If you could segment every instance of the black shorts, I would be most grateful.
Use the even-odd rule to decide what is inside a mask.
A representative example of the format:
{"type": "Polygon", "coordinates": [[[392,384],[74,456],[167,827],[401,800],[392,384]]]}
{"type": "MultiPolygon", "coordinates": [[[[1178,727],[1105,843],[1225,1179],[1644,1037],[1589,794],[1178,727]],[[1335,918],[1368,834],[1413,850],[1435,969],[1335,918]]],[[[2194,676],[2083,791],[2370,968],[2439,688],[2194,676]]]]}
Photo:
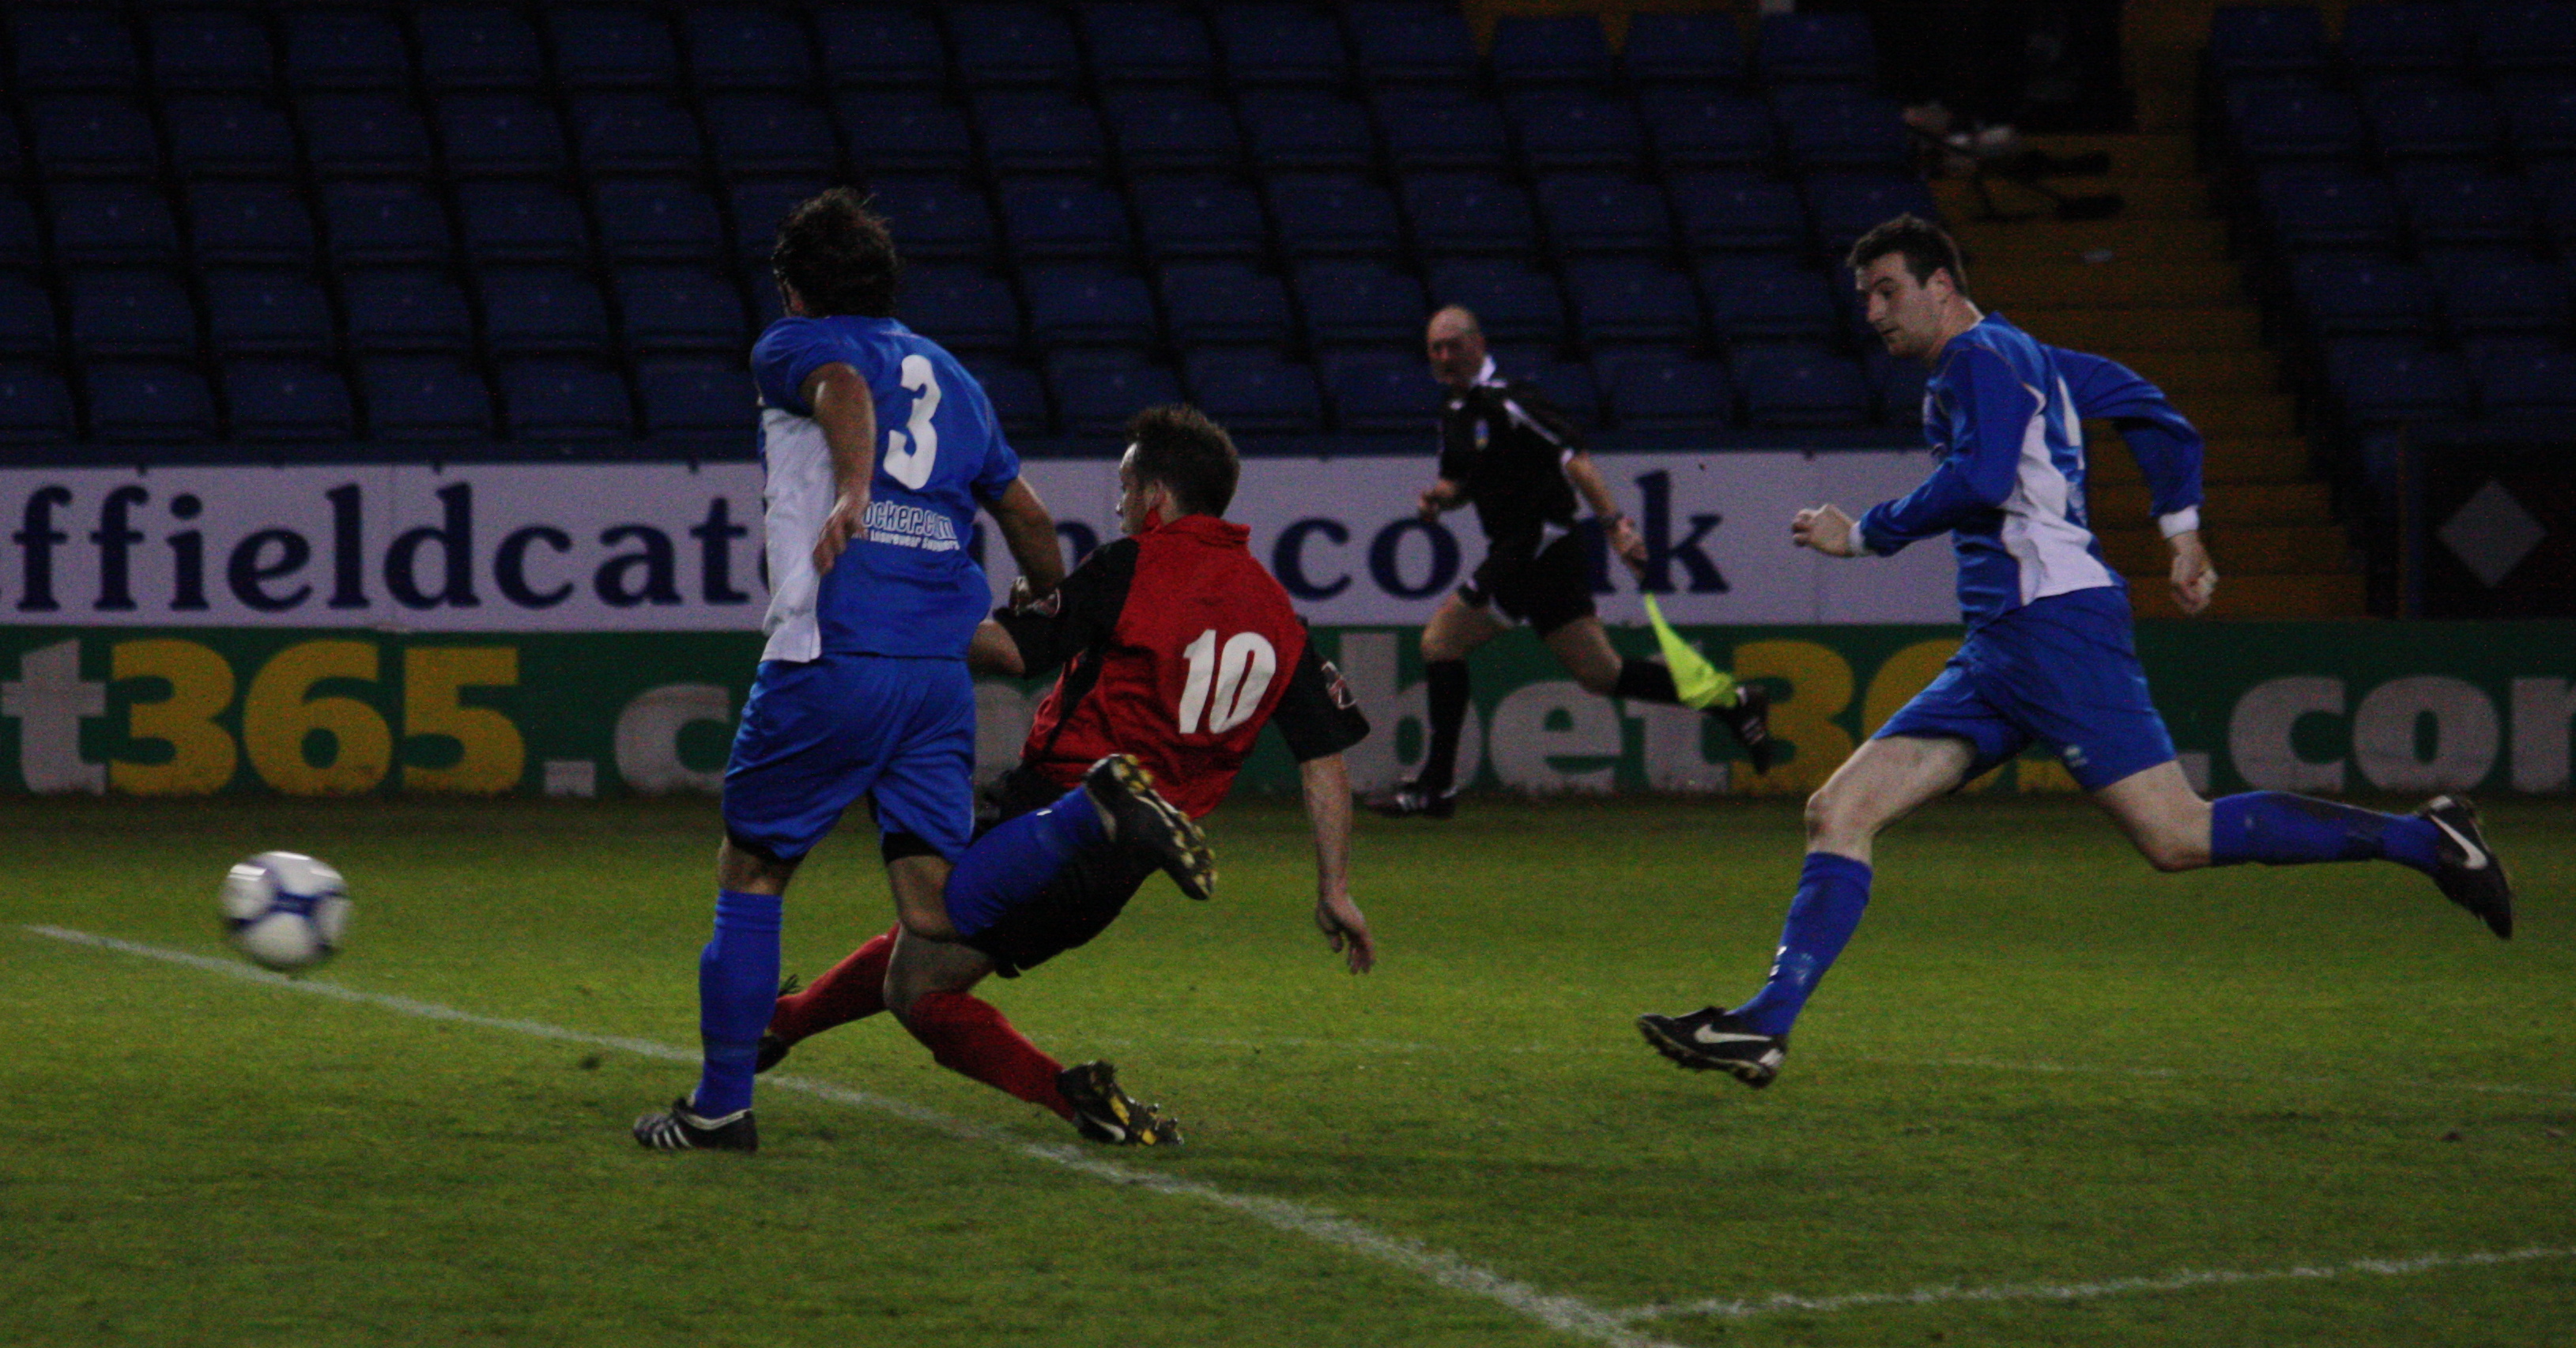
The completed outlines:
{"type": "MultiPolygon", "coordinates": [[[[987,929],[962,942],[993,959],[996,973],[1009,978],[1093,939],[1112,924],[1144,882],[1160,870],[1152,854],[1112,844],[1085,849],[1036,895],[1012,908],[987,929]]],[[[977,824],[978,836],[1000,822],[1055,802],[1065,791],[1026,767],[1014,769],[980,794],[977,824]]]]}
{"type": "Polygon", "coordinates": [[[1542,638],[1576,619],[1595,615],[1590,560],[1579,532],[1569,532],[1531,554],[1515,548],[1495,547],[1457,594],[1476,607],[1495,606],[1511,619],[1527,623],[1542,638]]]}

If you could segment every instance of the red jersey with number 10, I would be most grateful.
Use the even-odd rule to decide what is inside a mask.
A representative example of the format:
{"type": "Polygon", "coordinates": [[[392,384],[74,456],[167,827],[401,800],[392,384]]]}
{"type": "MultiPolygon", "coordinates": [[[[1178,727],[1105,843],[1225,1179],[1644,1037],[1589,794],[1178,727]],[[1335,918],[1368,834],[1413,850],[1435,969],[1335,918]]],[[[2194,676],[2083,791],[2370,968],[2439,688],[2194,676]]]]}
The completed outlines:
{"type": "Polygon", "coordinates": [[[1337,677],[1315,657],[1286,592],[1247,550],[1248,528],[1208,515],[1190,515],[1096,550],[1036,612],[1003,615],[1033,673],[1062,660],[1064,670],[1037,709],[1022,761],[1068,789],[1091,763],[1111,753],[1132,753],[1153,772],[1162,795],[1194,818],[1220,804],[1260,731],[1296,687],[1300,726],[1281,725],[1300,761],[1342,749],[1366,733],[1337,677]]]}

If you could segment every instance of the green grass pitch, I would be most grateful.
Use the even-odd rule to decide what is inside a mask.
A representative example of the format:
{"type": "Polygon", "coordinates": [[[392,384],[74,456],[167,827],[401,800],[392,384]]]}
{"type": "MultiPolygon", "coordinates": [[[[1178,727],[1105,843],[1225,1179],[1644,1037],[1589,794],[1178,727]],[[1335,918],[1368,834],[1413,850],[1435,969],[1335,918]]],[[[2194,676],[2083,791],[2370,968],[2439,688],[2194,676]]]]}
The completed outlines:
{"type": "MultiPolygon", "coordinates": [[[[1807,1015],[1780,1083],[1763,1094],[1662,1063],[1629,1020],[1749,993],[1765,967],[1800,850],[1794,806],[1758,801],[1475,801],[1452,823],[1364,821],[1354,869],[1384,963],[1351,978],[1313,932],[1303,819],[1289,806],[1239,801],[1216,817],[1220,895],[1195,906],[1158,880],[1100,942],[988,994],[1065,1061],[1103,1055],[1186,1122],[1191,1145],[1166,1154],[1078,1147],[1055,1119],[943,1071],[888,1021],[811,1041],[782,1070],[818,1087],[763,1091],[759,1157],[643,1154],[625,1128],[694,1079],[685,1064],[578,1035],[692,1045],[696,954],[710,920],[713,805],[691,802],[0,801],[10,883],[1,904],[0,1342],[87,1345],[1437,1345],[1482,1348],[1566,1344],[2562,1345],[2576,1340],[2576,825],[2565,802],[2497,803],[2488,828],[2524,892],[2520,936],[2503,945],[2401,868],[2347,866],[2152,874],[2081,801],[1974,798],[1937,805],[1882,840],[1872,913],[1807,1015]],[[358,905],[346,953],[295,988],[228,975],[212,897],[225,865],[262,848],[311,850],[347,872],[358,905]],[[214,968],[34,933],[40,925],[219,960],[214,968]]],[[[786,966],[812,975],[891,918],[873,847],[846,837],[820,852],[790,899],[786,966]]]]}

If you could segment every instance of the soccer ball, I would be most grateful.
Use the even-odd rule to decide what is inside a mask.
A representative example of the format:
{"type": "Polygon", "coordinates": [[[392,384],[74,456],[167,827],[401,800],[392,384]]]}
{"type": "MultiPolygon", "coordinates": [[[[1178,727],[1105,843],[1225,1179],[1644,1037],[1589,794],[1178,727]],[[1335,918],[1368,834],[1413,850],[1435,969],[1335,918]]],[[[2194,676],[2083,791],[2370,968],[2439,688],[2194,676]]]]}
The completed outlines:
{"type": "Polygon", "coordinates": [[[287,852],[265,852],[232,866],[220,891],[220,905],[232,944],[252,961],[271,970],[289,971],[312,967],[332,956],[339,944],[350,906],[343,878],[335,868],[310,856],[287,852]]]}

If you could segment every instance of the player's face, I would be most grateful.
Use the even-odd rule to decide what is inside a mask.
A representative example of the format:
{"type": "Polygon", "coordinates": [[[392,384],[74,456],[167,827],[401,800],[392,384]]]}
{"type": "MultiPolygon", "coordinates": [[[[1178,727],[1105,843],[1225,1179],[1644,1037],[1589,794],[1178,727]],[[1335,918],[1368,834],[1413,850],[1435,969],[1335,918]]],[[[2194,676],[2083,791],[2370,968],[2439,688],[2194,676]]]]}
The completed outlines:
{"type": "Polygon", "coordinates": [[[1472,384],[1484,364],[1486,349],[1481,333],[1442,317],[1433,321],[1426,335],[1426,349],[1435,379],[1445,386],[1462,389],[1472,384]]]}
{"type": "Polygon", "coordinates": [[[1855,277],[1868,323],[1880,336],[1890,354],[1905,359],[1923,358],[1938,348],[1945,316],[1940,296],[1947,293],[1946,272],[1936,271],[1930,283],[1915,281],[1902,253],[1889,253],[1873,260],[1855,277]]]}
{"type": "Polygon", "coordinates": [[[1138,447],[1130,445],[1122,458],[1118,469],[1119,494],[1116,507],[1123,533],[1131,536],[1144,532],[1148,526],[1147,516],[1154,506],[1161,504],[1164,493],[1158,488],[1149,490],[1140,481],[1137,473],[1138,447]]]}

